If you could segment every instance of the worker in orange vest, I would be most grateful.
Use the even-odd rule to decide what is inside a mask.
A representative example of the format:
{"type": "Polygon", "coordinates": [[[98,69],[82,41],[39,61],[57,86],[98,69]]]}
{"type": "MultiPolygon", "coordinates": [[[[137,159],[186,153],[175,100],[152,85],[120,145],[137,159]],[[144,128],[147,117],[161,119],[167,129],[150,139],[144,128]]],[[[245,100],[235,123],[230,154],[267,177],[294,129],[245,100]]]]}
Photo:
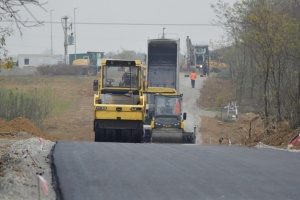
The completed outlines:
{"type": "Polygon", "coordinates": [[[195,86],[195,81],[197,77],[196,73],[193,71],[192,72],[190,75],[191,83],[193,89],[195,86]]]}

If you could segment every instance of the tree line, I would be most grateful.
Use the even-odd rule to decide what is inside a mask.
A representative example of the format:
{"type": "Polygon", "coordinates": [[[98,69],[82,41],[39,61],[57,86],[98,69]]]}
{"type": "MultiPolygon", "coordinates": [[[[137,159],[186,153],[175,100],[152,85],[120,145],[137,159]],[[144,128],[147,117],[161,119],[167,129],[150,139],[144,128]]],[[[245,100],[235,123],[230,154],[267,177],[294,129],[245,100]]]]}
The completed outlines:
{"type": "Polygon", "coordinates": [[[272,120],[274,121],[288,120],[292,128],[299,127],[300,123],[300,45],[300,29],[299,25],[300,15],[299,11],[300,7],[300,0],[242,0],[231,5],[220,1],[212,7],[218,18],[217,24],[225,30],[229,39],[223,49],[223,60],[230,65],[230,74],[231,80],[235,82],[237,86],[236,98],[241,102],[245,98],[251,98],[257,105],[262,107],[266,125],[272,120]]]}

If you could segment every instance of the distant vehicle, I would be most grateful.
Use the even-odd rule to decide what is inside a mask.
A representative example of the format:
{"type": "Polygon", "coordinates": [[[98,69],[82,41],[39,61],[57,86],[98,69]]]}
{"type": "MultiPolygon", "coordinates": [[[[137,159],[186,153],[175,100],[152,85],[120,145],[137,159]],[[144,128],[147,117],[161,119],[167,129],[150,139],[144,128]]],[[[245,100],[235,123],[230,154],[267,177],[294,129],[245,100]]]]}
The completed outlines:
{"type": "Polygon", "coordinates": [[[187,49],[186,58],[186,68],[189,69],[196,69],[201,70],[203,71],[203,75],[205,75],[209,73],[210,65],[210,52],[208,46],[209,45],[192,45],[191,39],[187,35],[186,43],[187,49]]]}
{"type": "Polygon", "coordinates": [[[72,66],[79,67],[81,68],[80,74],[83,75],[90,75],[88,76],[96,75],[98,72],[100,67],[101,61],[102,57],[103,59],[104,52],[88,52],[84,54],[76,54],[76,58],[75,60],[75,55],[73,54],[70,55],[70,62],[72,66]]]}
{"type": "Polygon", "coordinates": [[[6,69],[10,69],[13,68],[13,62],[12,58],[7,58],[9,59],[0,59],[0,68],[6,69]]]}

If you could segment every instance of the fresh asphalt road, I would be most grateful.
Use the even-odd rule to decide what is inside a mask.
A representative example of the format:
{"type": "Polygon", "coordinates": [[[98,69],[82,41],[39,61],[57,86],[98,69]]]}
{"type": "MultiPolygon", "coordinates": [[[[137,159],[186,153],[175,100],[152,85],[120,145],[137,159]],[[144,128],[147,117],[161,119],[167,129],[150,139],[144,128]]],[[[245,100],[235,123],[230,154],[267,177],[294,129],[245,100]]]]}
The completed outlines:
{"type": "Polygon", "coordinates": [[[71,142],[59,141],[53,148],[53,165],[56,170],[57,185],[60,195],[58,199],[73,200],[82,200],[86,199],[95,200],[103,199],[108,200],[150,200],[203,199],[207,200],[226,199],[230,200],[235,199],[239,200],[248,199],[296,200],[300,199],[300,180],[299,176],[300,154],[281,150],[245,148],[239,147],[167,144],[140,144],[116,143],[71,142]]]}

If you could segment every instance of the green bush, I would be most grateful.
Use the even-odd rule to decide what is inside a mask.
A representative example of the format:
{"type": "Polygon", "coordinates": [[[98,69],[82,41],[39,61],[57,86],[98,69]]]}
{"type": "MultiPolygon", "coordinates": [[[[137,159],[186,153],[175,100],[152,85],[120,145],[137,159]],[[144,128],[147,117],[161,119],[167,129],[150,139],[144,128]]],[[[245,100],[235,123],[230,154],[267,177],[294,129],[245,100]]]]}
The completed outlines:
{"type": "Polygon", "coordinates": [[[18,117],[23,117],[29,119],[35,123],[36,125],[41,126],[41,125],[45,119],[49,114],[54,107],[53,99],[51,96],[51,92],[47,90],[39,91],[36,89],[25,91],[21,91],[18,89],[10,89],[0,88],[0,118],[4,119],[8,121],[18,117]]]}

